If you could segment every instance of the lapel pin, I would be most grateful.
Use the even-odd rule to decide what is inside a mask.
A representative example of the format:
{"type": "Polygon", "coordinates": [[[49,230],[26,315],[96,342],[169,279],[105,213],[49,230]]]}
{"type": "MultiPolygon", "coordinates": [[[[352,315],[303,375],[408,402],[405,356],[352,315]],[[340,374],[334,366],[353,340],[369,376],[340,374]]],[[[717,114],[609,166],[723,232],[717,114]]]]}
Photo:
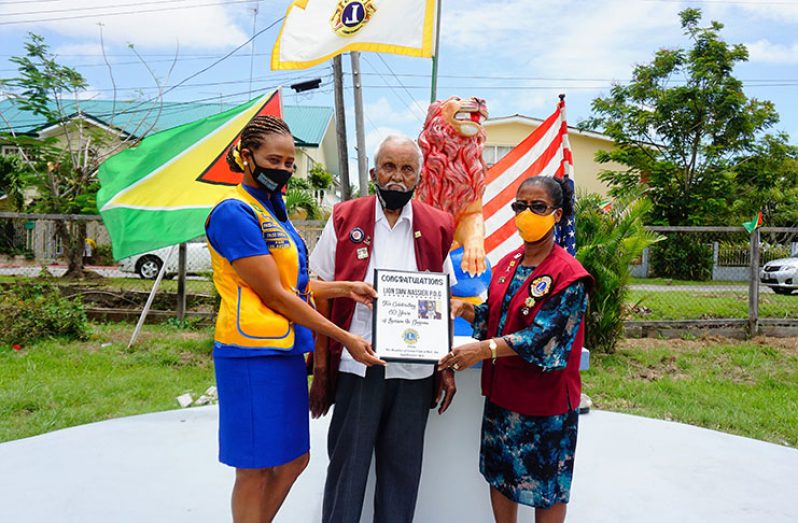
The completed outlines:
{"type": "Polygon", "coordinates": [[[365,248],[361,248],[357,249],[357,257],[359,260],[366,259],[368,256],[368,250],[365,248]]]}

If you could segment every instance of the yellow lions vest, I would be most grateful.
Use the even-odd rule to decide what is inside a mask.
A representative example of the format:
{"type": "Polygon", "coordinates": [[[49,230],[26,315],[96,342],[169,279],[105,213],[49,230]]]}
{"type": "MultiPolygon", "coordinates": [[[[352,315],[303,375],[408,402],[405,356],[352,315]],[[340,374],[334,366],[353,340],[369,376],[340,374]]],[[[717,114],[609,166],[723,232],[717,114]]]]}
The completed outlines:
{"type": "MultiPolygon", "coordinates": [[[[294,348],[295,335],[294,326],[287,318],[267,306],[256,293],[237,273],[229,261],[218,253],[209,243],[213,273],[214,284],[221,297],[221,304],[215,327],[215,341],[227,345],[233,345],[244,348],[262,348],[288,352],[294,348]]],[[[219,202],[231,199],[243,201],[253,209],[258,220],[265,243],[278,268],[282,288],[301,295],[297,288],[299,268],[298,250],[291,236],[260,202],[239,185],[219,202]]]]}

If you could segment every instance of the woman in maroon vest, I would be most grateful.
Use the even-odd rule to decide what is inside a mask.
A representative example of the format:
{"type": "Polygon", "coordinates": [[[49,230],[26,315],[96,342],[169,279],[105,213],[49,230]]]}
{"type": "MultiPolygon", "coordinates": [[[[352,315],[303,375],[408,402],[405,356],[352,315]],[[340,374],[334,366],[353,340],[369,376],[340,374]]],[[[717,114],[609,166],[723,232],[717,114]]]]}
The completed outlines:
{"type": "Polygon", "coordinates": [[[584,316],[592,278],[576,260],[554,242],[554,226],[564,214],[571,215],[572,194],[565,181],[541,176],[525,180],[518,189],[513,207],[515,222],[524,245],[506,256],[495,266],[486,304],[477,306],[456,300],[452,303],[452,313],[474,323],[474,338],[481,340],[458,347],[440,361],[441,368],[464,369],[482,360],[482,392],[486,397],[481,436],[480,470],[490,485],[490,496],[495,520],[500,523],[516,522],[518,502],[536,508],[536,523],[564,522],[573,471],[581,388],[579,364],[584,336],[584,316]]]}

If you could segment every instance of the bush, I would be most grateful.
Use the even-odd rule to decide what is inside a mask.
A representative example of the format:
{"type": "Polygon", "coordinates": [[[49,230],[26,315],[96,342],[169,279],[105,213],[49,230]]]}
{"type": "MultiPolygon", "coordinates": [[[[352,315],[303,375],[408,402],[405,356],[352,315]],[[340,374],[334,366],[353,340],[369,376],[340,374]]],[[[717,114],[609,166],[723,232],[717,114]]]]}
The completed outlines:
{"type": "Polygon", "coordinates": [[[577,259],[595,279],[595,284],[590,294],[589,307],[587,312],[585,346],[591,350],[607,353],[614,353],[617,342],[623,334],[623,309],[627,294],[631,263],[638,258],[645,248],[660,240],[658,236],[644,229],[643,219],[652,206],[647,200],[634,200],[628,203],[618,202],[608,214],[601,209],[602,196],[592,194],[578,198],[575,208],[577,247],[577,259]]]}
{"type": "Polygon", "coordinates": [[[94,265],[109,266],[114,265],[114,261],[112,249],[112,244],[98,244],[95,248],[92,256],[94,265]]]}
{"type": "Polygon", "coordinates": [[[40,283],[17,283],[0,291],[0,343],[6,345],[17,344],[24,345],[40,339],[54,337],[63,337],[71,340],[87,338],[89,333],[88,322],[82,302],[78,299],[66,299],[54,284],[47,282],[40,283]]]}
{"type": "Polygon", "coordinates": [[[650,256],[653,275],[655,277],[697,281],[707,281],[712,279],[713,263],[713,248],[711,243],[706,243],[700,238],[696,238],[689,235],[673,235],[652,247],[650,256]]]}
{"type": "Polygon", "coordinates": [[[330,188],[333,184],[333,175],[326,170],[322,164],[315,164],[308,173],[308,179],[311,186],[315,189],[325,190],[330,188]]]}

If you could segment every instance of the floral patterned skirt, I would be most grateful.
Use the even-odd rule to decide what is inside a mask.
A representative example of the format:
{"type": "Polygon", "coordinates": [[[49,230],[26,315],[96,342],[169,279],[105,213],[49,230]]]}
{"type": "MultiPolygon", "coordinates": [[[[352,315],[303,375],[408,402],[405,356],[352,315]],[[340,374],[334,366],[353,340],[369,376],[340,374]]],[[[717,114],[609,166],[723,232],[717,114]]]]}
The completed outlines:
{"type": "Polygon", "coordinates": [[[556,504],[569,502],[578,426],[578,410],[559,415],[551,416],[527,416],[501,408],[486,400],[483,418],[480,457],[480,471],[491,486],[513,501],[537,508],[549,508],[556,504]]]}

